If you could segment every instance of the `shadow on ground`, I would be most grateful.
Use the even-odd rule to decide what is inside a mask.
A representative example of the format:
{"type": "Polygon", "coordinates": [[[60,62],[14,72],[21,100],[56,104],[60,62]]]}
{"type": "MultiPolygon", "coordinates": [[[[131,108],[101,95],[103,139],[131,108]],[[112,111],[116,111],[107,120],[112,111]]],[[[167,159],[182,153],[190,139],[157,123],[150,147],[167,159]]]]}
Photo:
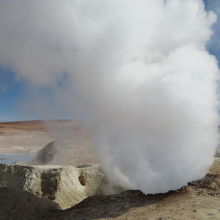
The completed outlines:
{"type": "Polygon", "coordinates": [[[57,204],[52,201],[45,199],[40,198],[28,192],[15,190],[4,188],[0,190],[0,220],[45,220],[56,210],[60,208],[57,204]]]}
{"type": "Polygon", "coordinates": [[[78,220],[88,220],[104,218],[113,218],[124,214],[130,209],[138,207],[147,206],[162,200],[174,194],[181,193],[185,190],[173,191],[164,194],[150,195],[144,195],[141,191],[135,190],[130,190],[132,191],[127,191],[120,194],[109,195],[103,196],[94,196],[87,199],[83,201],[77,205],[67,210],[63,211],[56,211],[51,218],[52,220],[59,219],[67,220],[71,219],[78,220]]]}

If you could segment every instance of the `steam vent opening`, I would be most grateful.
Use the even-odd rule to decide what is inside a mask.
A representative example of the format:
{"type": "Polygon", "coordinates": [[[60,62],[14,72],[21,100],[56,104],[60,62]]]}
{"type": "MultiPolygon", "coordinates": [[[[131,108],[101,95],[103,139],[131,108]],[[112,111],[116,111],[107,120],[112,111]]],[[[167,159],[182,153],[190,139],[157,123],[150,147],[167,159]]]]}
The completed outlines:
{"type": "Polygon", "coordinates": [[[86,184],[86,180],[83,174],[81,174],[78,178],[79,181],[82,186],[85,186],[86,184]]]}

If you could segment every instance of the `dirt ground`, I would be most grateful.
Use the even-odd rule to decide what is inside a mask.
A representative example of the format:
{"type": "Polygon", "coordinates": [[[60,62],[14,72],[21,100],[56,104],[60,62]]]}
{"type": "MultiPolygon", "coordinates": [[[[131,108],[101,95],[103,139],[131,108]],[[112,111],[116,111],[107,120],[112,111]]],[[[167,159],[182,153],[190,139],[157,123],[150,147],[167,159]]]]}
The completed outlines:
{"type": "Polygon", "coordinates": [[[27,122],[14,122],[0,123],[0,153],[34,153],[36,152],[46,144],[52,140],[52,138],[49,134],[46,129],[46,125],[41,121],[29,121],[27,122]]]}
{"type": "MultiPolygon", "coordinates": [[[[52,206],[51,202],[37,197],[27,192],[14,192],[8,189],[0,189],[0,220],[111,220],[135,220],[186,220],[190,219],[201,220],[220,220],[220,174],[213,171],[201,180],[193,182],[179,190],[170,192],[163,194],[149,195],[145,195],[139,191],[128,191],[112,195],[97,195],[87,199],[75,206],[67,210],[61,211],[55,211],[50,207],[52,206]]],[[[220,168],[220,160],[218,159],[215,164],[215,170],[218,171],[220,168]]]]}
{"type": "Polygon", "coordinates": [[[0,123],[0,153],[35,153],[45,146],[47,144],[52,141],[57,139],[60,140],[64,140],[69,143],[75,145],[85,145],[89,143],[91,137],[90,133],[87,128],[86,128],[80,123],[76,121],[64,120],[56,120],[52,121],[35,121],[13,122],[8,122],[0,123]]]}
{"type": "Polygon", "coordinates": [[[190,219],[203,220],[220,220],[220,214],[220,160],[218,159],[215,163],[214,167],[212,167],[211,172],[202,180],[193,182],[177,191],[172,191],[165,194],[149,195],[145,195],[138,191],[129,191],[114,195],[102,196],[95,196],[87,199],[76,206],[68,210],[58,212],[52,215],[50,219],[76,220],[97,219],[102,220],[106,219],[128,220],[138,219],[143,220],[186,220],[190,219]]]}
{"type": "MultiPolygon", "coordinates": [[[[91,133],[87,127],[76,121],[64,120],[57,120],[53,121],[36,121],[14,122],[0,123],[0,162],[8,161],[6,160],[9,158],[5,158],[4,155],[8,155],[13,157],[17,154],[25,154],[26,158],[29,154],[31,158],[35,157],[36,153],[46,146],[49,143],[55,140],[59,140],[59,143],[64,143],[57,146],[60,154],[61,154],[57,161],[53,161],[54,165],[58,164],[61,165],[78,165],[90,163],[95,163],[96,159],[92,157],[90,152],[94,150],[90,147],[92,146],[91,139],[91,133]],[[67,151],[67,146],[69,146],[67,151]]],[[[18,159],[18,163],[22,163],[22,161],[18,159]]]]}
{"type": "MultiPolygon", "coordinates": [[[[105,220],[109,219],[122,220],[132,220],[136,219],[145,220],[186,220],[190,219],[201,220],[220,220],[220,159],[216,157],[216,161],[210,169],[209,174],[201,180],[189,183],[188,185],[179,190],[170,192],[164,194],[150,195],[145,195],[138,191],[127,191],[120,194],[110,195],[97,195],[89,198],[77,205],[67,210],[61,211],[55,211],[50,209],[50,202],[40,199],[33,195],[22,192],[13,192],[7,189],[0,189],[0,220],[93,220],[105,220]]],[[[15,153],[18,152],[36,152],[49,142],[55,138],[58,132],[64,137],[70,137],[77,140],[77,144],[81,146],[88,145],[90,137],[86,131],[76,124],[71,124],[65,121],[60,123],[59,129],[56,129],[55,123],[46,128],[42,122],[34,122],[15,124],[0,124],[0,153],[9,152],[15,153]],[[65,129],[66,125],[68,129],[65,129]]]]}

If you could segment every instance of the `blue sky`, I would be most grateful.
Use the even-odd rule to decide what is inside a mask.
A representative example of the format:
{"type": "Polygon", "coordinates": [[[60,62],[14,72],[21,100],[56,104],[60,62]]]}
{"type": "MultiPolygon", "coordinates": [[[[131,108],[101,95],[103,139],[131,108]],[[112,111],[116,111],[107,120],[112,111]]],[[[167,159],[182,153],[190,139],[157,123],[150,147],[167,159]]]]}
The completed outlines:
{"type": "Polygon", "coordinates": [[[213,28],[214,28],[215,32],[210,42],[209,48],[210,53],[214,54],[217,58],[220,63],[220,39],[219,41],[220,35],[220,4],[219,0],[204,0],[205,4],[207,9],[210,10],[214,11],[217,15],[218,13],[218,18],[216,23],[213,28]]]}
{"type": "Polygon", "coordinates": [[[57,81],[57,87],[34,87],[21,79],[17,78],[17,74],[9,69],[8,69],[0,65],[0,104],[1,102],[0,111],[0,121],[10,121],[27,120],[50,119],[66,119],[71,118],[71,113],[67,109],[58,107],[56,101],[56,90],[62,87],[66,83],[66,79],[65,74],[62,80],[57,81]],[[47,106],[43,105],[47,102],[47,106]],[[50,111],[50,115],[46,114],[50,111]],[[36,110],[36,105],[38,107],[36,110]]]}
{"type": "MultiPolygon", "coordinates": [[[[49,102],[49,106],[53,109],[56,105],[54,98],[54,88],[41,88],[40,90],[33,88],[29,87],[29,85],[25,82],[20,79],[16,79],[17,75],[9,69],[6,68],[0,65],[0,105],[1,103],[0,110],[0,121],[13,121],[20,120],[41,119],[42,116],[37,110],[33,112],[33,108],[30,115],[29,106],[24,106],[23,104],[27,100],[37,102],[37,93],[39,92],[45,96],[39,96],[42,97],[49,102]]],[[[216,56],[220,64],[220,41],[217,39],[220,38],[220,18],[214,27],[216,33],[214,34],[212,39],[208,48],[211,53],[216,56]]],[[[213,10],[215,11],[220,9],[216,7],[217,3],[219,6],[218,0],[204,0],[208,10],[213,10]]],[[[51,118],[69,118],[71,114],[65,111],[66,110],[53,113],[51,118]]],[[[58,82],[58,86],[62,82],[58,82]]]]}
{"type": "Polygon", "coordinates": [[[20,81],[16,79],[16,74],[9,70],[1,66],[0,67],[0,104],[1,102],[0,111],[0,119],[1,121],[14,120],[19,119],[19,114],[18,103],[21,99],[23,96],[23,90],[25,86],[25,83],[20,81]]]}

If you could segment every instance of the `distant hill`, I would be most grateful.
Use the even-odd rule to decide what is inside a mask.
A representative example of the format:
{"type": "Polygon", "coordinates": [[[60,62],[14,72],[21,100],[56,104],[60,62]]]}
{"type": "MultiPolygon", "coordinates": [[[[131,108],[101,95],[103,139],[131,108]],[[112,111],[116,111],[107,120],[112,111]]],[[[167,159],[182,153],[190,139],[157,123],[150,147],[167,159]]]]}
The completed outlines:
{"type": "Polygon", "coordinates": [[[0,122],[0,132],[4,130],[11,129],[17,129],[29,131],[47,131],[47,128],[46,123],[64,124],[67,123],[74,123],[73,121],[69,120],[50,120],[46,121],[42,120],[33,120],[29,121],[23,121],[5,122],[0,122]]]}

